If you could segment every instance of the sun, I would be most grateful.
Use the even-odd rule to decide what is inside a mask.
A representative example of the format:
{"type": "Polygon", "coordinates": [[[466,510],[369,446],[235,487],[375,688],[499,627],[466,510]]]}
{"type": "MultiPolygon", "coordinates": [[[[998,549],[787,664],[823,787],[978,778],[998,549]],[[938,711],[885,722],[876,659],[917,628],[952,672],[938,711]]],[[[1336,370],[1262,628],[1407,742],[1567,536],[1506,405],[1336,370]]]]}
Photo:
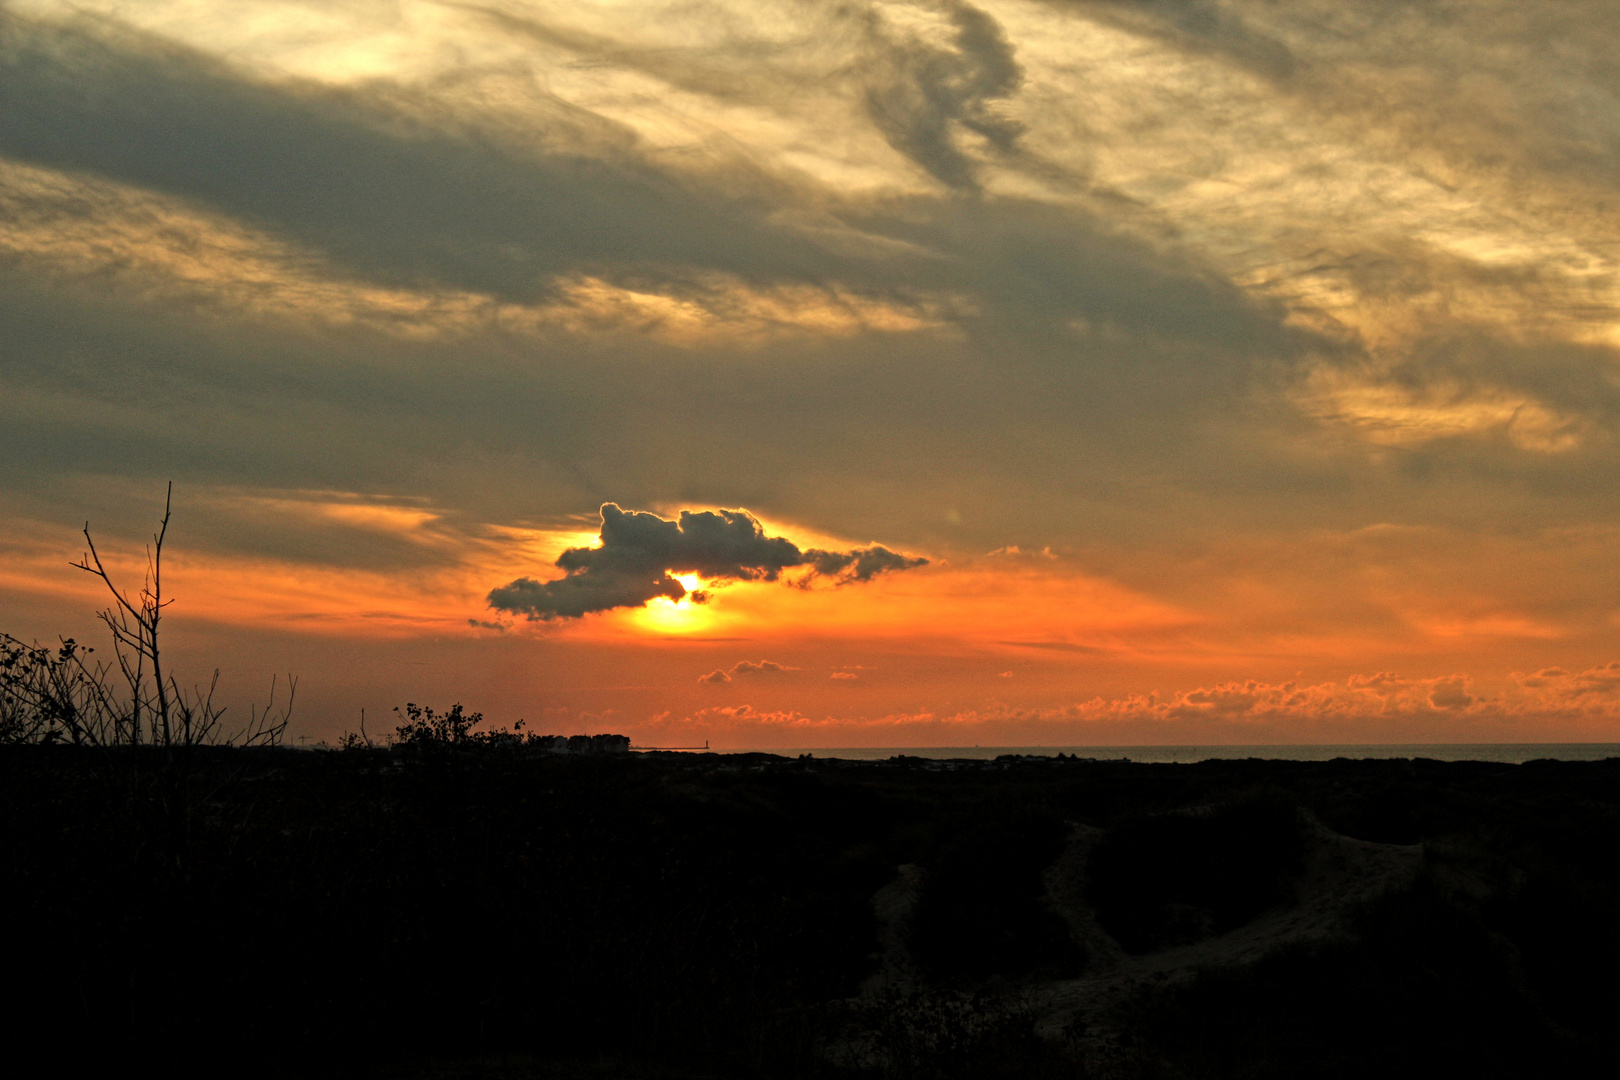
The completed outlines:
{"type": "Polygon", "coordinates": [[[697,632],[709,628],[715,620],[714,614],[707,605],[694,602],[690,595],[703,588],[704,582],[698,574],[670,575],[682,584],[688,594],[677,601],[657,596],[632,613],[632,621],[642,630],[663,634],[681,634],[697,632]]]}

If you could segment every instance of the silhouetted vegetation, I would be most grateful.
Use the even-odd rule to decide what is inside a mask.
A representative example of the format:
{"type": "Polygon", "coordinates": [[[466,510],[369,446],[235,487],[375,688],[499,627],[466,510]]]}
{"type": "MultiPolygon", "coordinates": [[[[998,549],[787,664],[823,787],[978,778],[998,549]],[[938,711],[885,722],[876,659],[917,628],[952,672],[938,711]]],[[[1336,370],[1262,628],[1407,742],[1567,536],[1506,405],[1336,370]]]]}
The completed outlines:
{"type": "MultiPolygon", "coordinates": [[[[427,706],[410,703],[394,710],[406,721],[397,726],[392,746],[399,749],[429,754],[459,750],[497,750],[584,754],[627,753],[631,742],[626,736],[611,734],[559,736],[524,732],[525,721],[519,718],[510,729],[474,731],[485,720],[480,712],[466,713],[459,702],[442,714],[427,706]]],[[[340,743],[344,749],[355,750],[372,745],[351,733],[340,743]]]]}
{"type": "MultiPolygon", "coordinates": [[[[1594,1040],[1599,1029],[1587,1024],[1579,1035],[1548,1013],[1518,967],[1525,955],[1514,940],[1501,936],[1496,920],[1451,894],[1430,875],[1410,891],[1384,900],[1365,913],[1355,938],[1283,951],[1250,968],[1212,969],[1187,987],[1141,996],[1127,1011],[1140,1050],[1133,1056],[1146,1077],[1181,1077],[1190,1073],[1284,1079],[1302,1076],[1354,1080],[1376,1075],[1503,1077],[1606,1076],[1616,1063],[1612,1036],[1594,1040]]],[[[1588,982],[1580,992],[1613,997],[1588,982]]],[[[1586,979],[1599,973],[1587,965],[1586,979]]]]}
{"type": "Polygon", "coordinates": [[[923,971],[935,980],[952,985],[972,986],[991,976],[1065,978],[1078,974],[1084,962],[1062,919],[1045,905],[1042,873],[1062,852],[1068,830],[1058,816],[1026,814],[976,821],[947,836],[930,856],[927,882],[912,923],[911,949],[923,971]]]}
{"type": "MultiPolygon", "coordinates": [[[[118,586],[102,561],[87,523],[83,530],[87,552],[73,565],[97,578],[111,594],[112,603],[97,614],[111,637],[110,660],[93,660],[95,650],[67,637],[49,647],[0,632],[0,747],[61,748],[74,778],[71,803],[62,807],[62,836],[70,834],[75,813],[105,814],[105,822],[82,825],[135,844],[123,856],[185,876],[190,873],[196,840],[210,817],[233,819],[249,811],[227,797],[227,789],[242,775],[248,760],[224,750],[262,750],[278,746],[290,716],[297,680],[288,677],[284,700],[278,705],[278,681],[273,679],[265,707],[251,706],[245,721],[232,727],[214,698],[220,672],[215,671],[206,687],[184,688],[168,665],[161,632],[168,601],[163,595],[163,551],[171,518],[172,483],[159,526],[146,550],[146,570],[140,591],[133,594],[118,586]]],[[[187,931],[196,897],[167,892],[131,900],[132,938],[187,931]]],[[[87,925],[103,925],[106,912],[86,912],[87,925]]],[[[91,1009],[89,989],[81,992],[80,1008],[91,1009]]],[[[195,992],[177,986],[175,994],[195,992]]]]}
{"type": "MultiPolygon", "coordinates": [[[[143,787],[109,783],[105,753],[62,743],[0,746],[0,878],[11,934],[0,1019],[12,1047],[49,1047],[63,1069],[95,1060],[237,1075],[784,1077],[1153,1076],[1359,1076],[1418,1068],[1441,1074],[1599,1076],[1620,1065],[1614,972],[1620,946],[1620,762],[1510,766],[1416,762],[1211,762],[1194,766],[1044,760],[842,763],[741,755],[507,753],[502,744],[467,741],[455,752],[195,748],[197,788],[234,778],[197,803],[181,858],[143,787]],[[1044,898],[1042,876],[1077,825],[1098,835],[1089,887],[1108,925],[1139,950],[1188,939],[1173,905],[1197,908],[1196,934],[1211,934],[1289,904],[1299,852],[1297,807],[1351,836],[1360,828],[1426,844],[1418,882],[1371,905],[1334,937],[1291,945],[1258,962],[1143,985],[1080,1021],[1039,1033],[1043,980],[1073,974],[1079,955],[1044,898]],[[883,946],[872,899],[904,863],[923,867],[909,935],[921,983],[886,995],[860,994],[883,946]]],[[[420,715],[454,742],[477,714],[420,715]]]]}
{"type": "Polygon", "coordinates": [[[277,744],[288,723],[296,682],[289,678],[285,705],[277,709],[275,682],[264,710],[253,708],[245,723],[233,730],[224,725],[224,709],[213,702],[220,672],[215,671],[207,687],[184,688],[168,666],[161,630],[166,608],[173,602],[163,595],[163,550],[171,519],[172,483],[168,486],[163,517],[146,551],[147,568],[140,591],[132,594],[118,586],[104,565],[87,523],[83,530],[87,552],[73,565],[99,579],[114,601],[97,614],[113,641],[110,661],[92,661],[94,650],[67,637],[54,647],[25,642],[0,632],[0,743],[62,743],[103,748],[159,747],[173,752],[206,745],[268,746],[277,744]]]}
{"type": "Polygon", "coordinates": [[[1245,801],[1229,805],[1194,808],[1127,819],[1117,824],[1089,855],[1087,896],[1104,928],[1128,951],[1136,953],[1194,942],[1234,929],[1289,898],[1291,878],[1300,870],[1302,823],[1292,803],[1245,801]]]}
{"type": "Polygon", "coordinates": [[[936,1077],[1031,1078],[1070,1076],[1075,1069],[1060,1047],[1044,1043],[1034,1032],[1035,1013],[1025,1001],[997,994],[924,993],[841,1002],[822,1012],[822,1062],[837,1072],[896,1080],[925,1080],[936,1077]]]}

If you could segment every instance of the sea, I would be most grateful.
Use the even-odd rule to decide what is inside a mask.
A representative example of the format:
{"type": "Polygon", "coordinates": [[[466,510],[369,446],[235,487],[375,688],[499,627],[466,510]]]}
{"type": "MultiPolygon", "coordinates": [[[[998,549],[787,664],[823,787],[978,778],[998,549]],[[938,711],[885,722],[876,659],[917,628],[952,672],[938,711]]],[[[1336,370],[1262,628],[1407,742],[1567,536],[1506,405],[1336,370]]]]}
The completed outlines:
{"type": "Polygon", "coordinates": [[[814,748],[714,748],[713,753],[767,753],[787,757],[809,755],[814,758],[857,760],[885,760],[899,756],[931,759],[988,760],[1007,755],[1055,757],[1059,754],[1081,758],[1152,763],[1194,763],[1209,760],[1327,761],[1337,759],[1425,759],[1443,761],[1473,761],[1517,764],[1535,760],[1594,761],[1620,757],[1620,743],[1488,743],[1472,744],[1292,745],[1285,744],[1124,746],[997,746],[814,748]]]}

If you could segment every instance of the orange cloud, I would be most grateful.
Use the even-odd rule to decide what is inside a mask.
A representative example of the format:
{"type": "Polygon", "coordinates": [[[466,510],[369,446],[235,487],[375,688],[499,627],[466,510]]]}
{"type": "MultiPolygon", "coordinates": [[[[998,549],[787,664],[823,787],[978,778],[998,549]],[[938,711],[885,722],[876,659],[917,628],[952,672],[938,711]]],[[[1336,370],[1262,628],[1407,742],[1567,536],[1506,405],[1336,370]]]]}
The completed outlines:
{"type": "Polygon", "coordinates": [[[800,669],[768,660],[754,661],[740,661],[729,669],[717,669],[700,678],[697,682],[707,684],[723,684],[732,682],[735,678],[761,676],[792,672],[800,669]]]}
{"type": "Polygon", "coordinates": [[[1531,676],[1516,672],[1512,677],[1519,686],[1533,692],[1533,698],[1547,707],[1559,706],[1580,709],[1602,709],[1604,703],[1620,698],[1620,661],[1612,661],[1606,664],[1590,668],[1577,674],[1572,674],[1559,667],[1545,668],[1531,676]]]}
{"type": "Polygon", "coordinates": [[[947,712],[924,710],[876,715],[810,715],[798,710],[758,708],[749,704],[702,708],[680,717],[664,712],[649,722],[657,730],[760,746],[803,745],[1078,745],[1199,743],[1444,742],[1546,741],[1551,734],[1575,740],[1612,737],[1620,723],[1620,660],[1573,675],[1558,668],[1513,678],[1521,692],[1480,690],[1467,674],[1406,678],[1386,672],[1308,685],[1250,680],[1226,682],[1173,693],[1149,692],[1086,700],[1062,706],[1025,708],[1001,705],[947,712]]]}

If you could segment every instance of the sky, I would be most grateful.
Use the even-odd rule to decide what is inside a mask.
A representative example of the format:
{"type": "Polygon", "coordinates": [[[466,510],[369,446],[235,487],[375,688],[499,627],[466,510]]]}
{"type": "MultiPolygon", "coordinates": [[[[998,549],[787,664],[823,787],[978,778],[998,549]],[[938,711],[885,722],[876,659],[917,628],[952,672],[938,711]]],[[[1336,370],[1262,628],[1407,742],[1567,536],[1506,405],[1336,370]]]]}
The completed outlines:
{"type": "Polygon", "coordinates": [[[0,628],[21,638],[97,641],[98,583],[73,567],[88,529],[120,580],[135,586],[171,480],[174,519],[164,548],[168,644],[184,682],[219,677],[234,718],[265,702],[273,675],[299,677],[291,737],[305,743],[388,730],[405,701],[465,708],[555,734],[620,731],[642,745],[742,747],[1620,741],[1620,7],[1574,0],[745,0],[538,3],[515,0],[0,0],[0,628]]]}

